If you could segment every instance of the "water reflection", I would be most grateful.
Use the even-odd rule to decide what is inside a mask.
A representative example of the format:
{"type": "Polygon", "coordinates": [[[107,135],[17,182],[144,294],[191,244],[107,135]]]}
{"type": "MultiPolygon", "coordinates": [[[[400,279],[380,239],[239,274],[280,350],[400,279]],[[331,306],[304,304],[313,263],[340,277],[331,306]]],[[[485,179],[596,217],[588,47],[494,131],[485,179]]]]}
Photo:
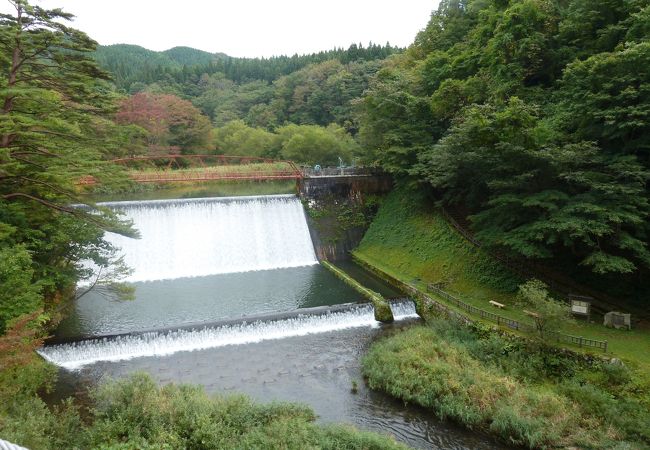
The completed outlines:
{"type": "MultiPolygon", "coordinates": [[[[249,315],[352,302],[356,302],[361,299],[358,293],[337,279],[320,265],[303,267],[239,273],[135,283],[137,297],[131,301],[110,300],[98,293],[92,292],[81,298],[74,306],[74,312],[60,324],[56,337],[78,337],[129,332],[210,322],[249,315]]],[[[386,286],[387,292],[393,292],[386,286]]]]}

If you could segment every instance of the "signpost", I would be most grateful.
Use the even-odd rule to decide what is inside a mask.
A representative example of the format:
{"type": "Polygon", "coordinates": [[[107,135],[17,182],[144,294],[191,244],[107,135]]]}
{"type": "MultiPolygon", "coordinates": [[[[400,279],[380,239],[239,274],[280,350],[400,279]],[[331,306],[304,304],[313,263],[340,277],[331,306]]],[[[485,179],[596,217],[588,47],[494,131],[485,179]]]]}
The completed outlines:
{"type": "Polygon", "coordinates": [[[569,295],[569,299],[571,300],[571,311],[573,315],[581,316],[586,317],[589,322],[591,310],[591,302],[594,298],[583,296],[573,295],[569,295]]]}

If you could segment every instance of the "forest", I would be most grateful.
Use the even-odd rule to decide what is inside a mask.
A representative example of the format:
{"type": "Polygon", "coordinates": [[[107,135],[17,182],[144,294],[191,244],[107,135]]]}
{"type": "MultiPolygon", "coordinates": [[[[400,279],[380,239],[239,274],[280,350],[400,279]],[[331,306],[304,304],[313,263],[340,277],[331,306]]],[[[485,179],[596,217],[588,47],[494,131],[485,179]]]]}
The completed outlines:
{"type": "MultiPolygon", "coordinates": [[[[339,155],[349,164],[377,165],[402,180],[429,188],[436,202],[460,210],[481,242],[504,254],[568,270],[578,278],[615,294],[640,299],[650,265],[648,245],[648,170],[650,165],[648,5],[643,1],[534,1],[442,1],[414,42],[405,52],[390,46],[362,45],[307,56],[264,59],[239,59],[180,47],[159,54],[133,46],[99,47],[94,56],[114,77],[116,91],[132,94],[121,102],[116,122],[147,128],[147,143],[138,149],[122,147],[122,153],[171,148],[187,152],[208,148],[219,153],[277,157],[309,164],[337,165],[339,155]],[[177,96],[187,109],[163,108],[185,126],[167,125],[167,131],[153,130],[149,117],[166,96],[177,96]],[[185,136],[176,136],[172,128],[184,129],[185,136]]],[[[164,127],[170,118],[155,123],[164,127]]]]}
{"type": "Polygon", "coordinates": [[[100,206],[95,214],[68,205],[85,202],[74,182],[81,176],[93,176],[108,189],[124,187],[126,175],[109,161],[122,156],[203,153],[261,156],[293,160],[304,165],[346,165],[372,166],[392,174],[397,184],[423,190],[431,204],[458,212],[484,246],[509,257],[553,267],[620,300],[643,305],[650,299],[650,28],[650,6],[646,0],[442,0],[412,44],[406,49],[368,43],[306,55],[246,59],[181,47],[157,53],[134,45],[99,46],[90,36],[66,25],[73,15],[15,0],[17,14],[0,14],[0,342],[0,397],[17,399],[1,408],[12,408],[38,390],[52,375],[32,354],[71,304],[76,283],[93,275],[83,261],[90,260],[103,269],[100,282],[111,283],[129,270],[103,238],[105,230],[135,237],[131,224],[100,206]]]}

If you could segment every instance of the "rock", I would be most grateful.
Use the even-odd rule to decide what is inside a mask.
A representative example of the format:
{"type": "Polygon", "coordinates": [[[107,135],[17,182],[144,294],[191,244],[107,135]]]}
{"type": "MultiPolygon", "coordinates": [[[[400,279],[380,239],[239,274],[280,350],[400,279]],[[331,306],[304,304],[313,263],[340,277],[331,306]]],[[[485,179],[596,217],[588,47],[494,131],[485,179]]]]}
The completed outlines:
{"type": "Polygon", "coordinates": [[[392,311],[388,302],[381,298],[381,301],[377,300],[374,302],[374,310],[375,320],[385,323],[390,323],[394,322],[394,317],[392,311]]]}

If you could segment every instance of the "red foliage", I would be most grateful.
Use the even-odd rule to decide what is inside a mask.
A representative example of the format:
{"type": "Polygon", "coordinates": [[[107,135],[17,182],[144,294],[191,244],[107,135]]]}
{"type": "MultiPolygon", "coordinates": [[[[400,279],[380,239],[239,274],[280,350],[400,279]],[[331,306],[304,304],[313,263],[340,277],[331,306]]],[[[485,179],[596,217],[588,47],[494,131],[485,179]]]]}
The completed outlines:
{"type": "Polygon", "coordinates": [[[26,364],[33,358],[35,350],[43,345],[44,338],[40,326],[36,323],[42,311],[35,311],[35,312],[21,316],[13,322],[13,325],[7,329],[4,335],[0,336],[0,370],[5,370],[26,364]]]}
{"type": "Polygon", "coordinates": [[[174,95],[166,94],[138,93],[121,101],[116,117],[117,123],[138,125],[149,132],[147,143],[150,149],[150,154],[175,153],[172,147],[192,148],[206,145],[211,127],[208,119],[190,102],[174,95]]]}

